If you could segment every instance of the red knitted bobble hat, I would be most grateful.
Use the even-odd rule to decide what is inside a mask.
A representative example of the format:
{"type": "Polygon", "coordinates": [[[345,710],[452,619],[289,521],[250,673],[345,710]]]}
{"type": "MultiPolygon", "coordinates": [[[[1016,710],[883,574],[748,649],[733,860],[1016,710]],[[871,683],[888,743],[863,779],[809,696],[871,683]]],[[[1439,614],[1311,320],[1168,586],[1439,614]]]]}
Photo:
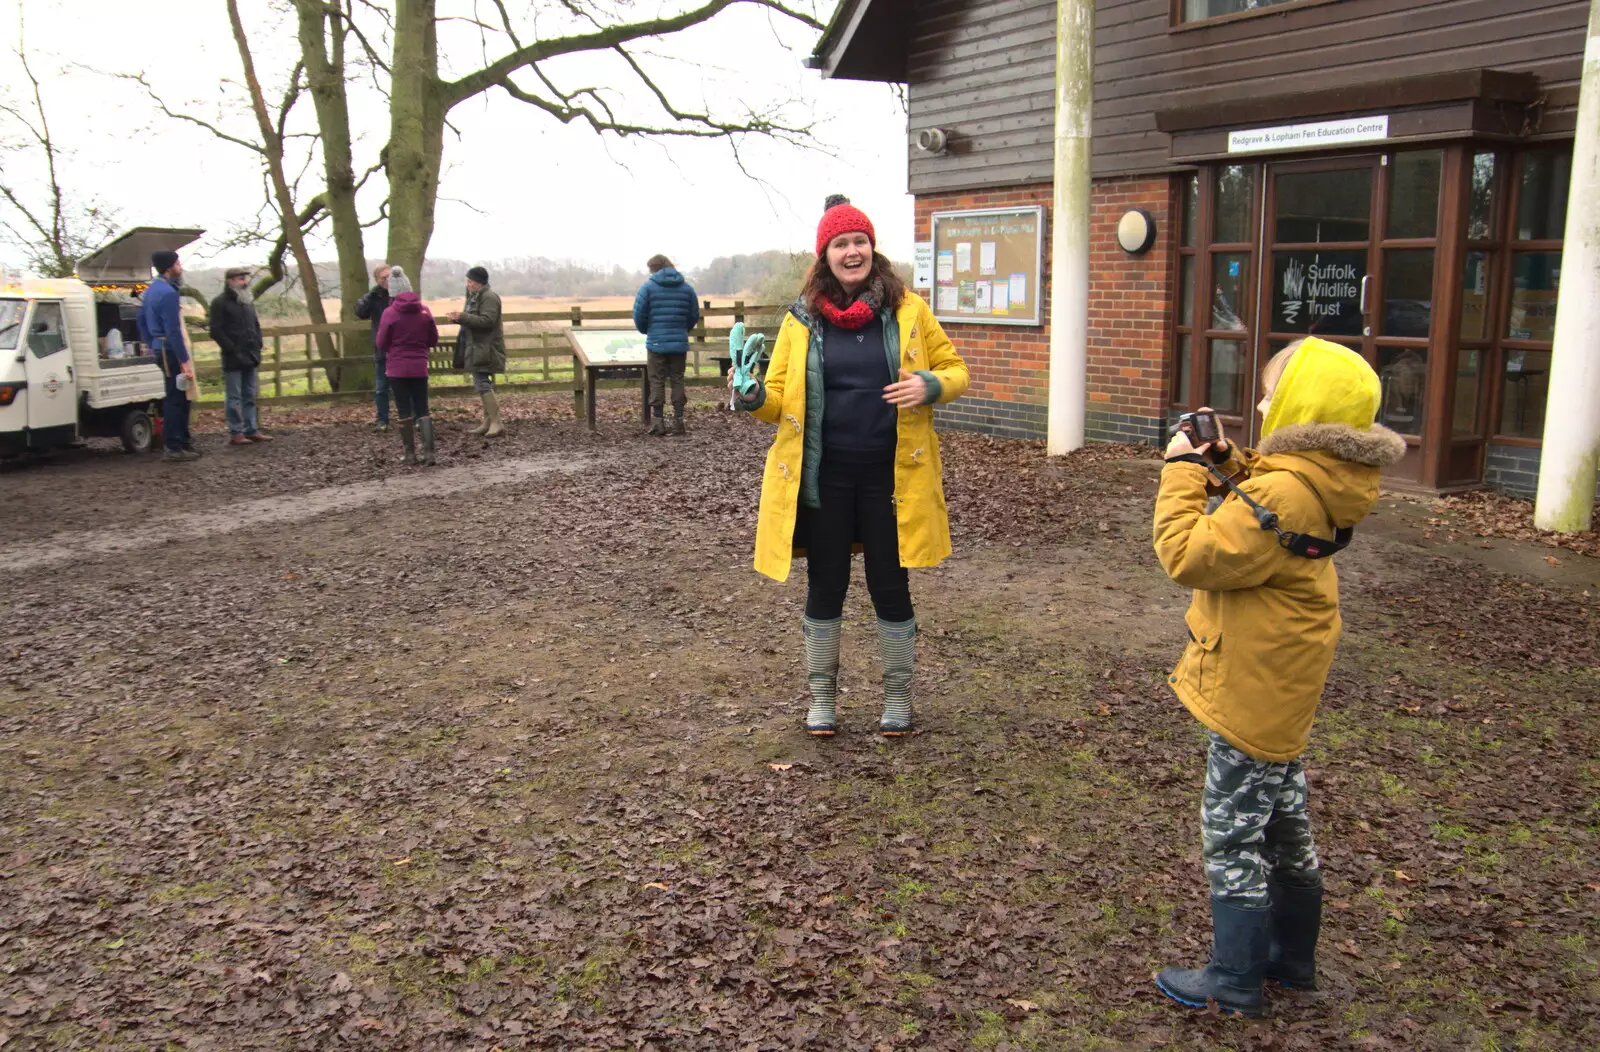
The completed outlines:
{"type": "Polygon", "coordinates": [[[828,244],[836,237],[842,234],[860,231],[865,233],[875,249],[876,238],[873,224],[864,212],[849,203],[849,199],[841,195],[830,195],[825,202],[825,211],[817,230],[816,252],[819,257],[823,255],[828,244]]]}

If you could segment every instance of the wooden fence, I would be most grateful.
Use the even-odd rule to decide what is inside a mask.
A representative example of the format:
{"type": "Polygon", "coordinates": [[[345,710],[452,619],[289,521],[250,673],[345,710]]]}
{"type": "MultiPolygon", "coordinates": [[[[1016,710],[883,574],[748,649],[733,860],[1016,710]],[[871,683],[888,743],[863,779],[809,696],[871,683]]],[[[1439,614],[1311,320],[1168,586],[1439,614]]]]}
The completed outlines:
{"type": "MultiPolygon", "coordinates": [[[[316,401],[359,396],[370,397],[374,388],[367,322],[263,326],[264,345],[260,376],[260,401],[316,401]],[[321,333],[332,339],[335,357],[321,357],[317,344],[321,333]],[[340,379],[337,385],[328,378],[331,371],[340,379]],[[347,348],[360,350],[346,356],[347,348]]],[[[575,305],[566,311],[504,314],[507,367],[496,383],[515,390],[581,389],[583,379],[565,332],[570,328],[632,329],[631,310],[587,310],[575,305]]],[[[749,333],[761,332],[773,339],[782,318],[783,306],[732,304],[717,306],[708,300],[702,303],[700,324],[692,331],[685,375],[688,383],[721,383],[721,374],[715,358],[728,356],[728,335],[734,322],[744,322],[749,333]]],[[[203,328],[189,333],[203,399],[222,398],[222,371],[218,350],[203,328]]],[[[458,325],[439,320],[441,347],[430,356],[430,387],[470,387],[470,373],[450,367],[458,325]]]]}

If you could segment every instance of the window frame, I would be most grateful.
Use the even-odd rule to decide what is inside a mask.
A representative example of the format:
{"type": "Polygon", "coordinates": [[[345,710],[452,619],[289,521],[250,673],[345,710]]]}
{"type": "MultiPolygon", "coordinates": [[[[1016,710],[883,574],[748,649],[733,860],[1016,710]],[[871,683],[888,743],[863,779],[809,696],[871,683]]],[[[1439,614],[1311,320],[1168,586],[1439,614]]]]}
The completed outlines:
{"type": "Polygon", "coordinates": [[[27,345],[28,353],[38,360],[45,360],[70,349],[67,316],[64,302],[59,300],[36,300],[26,314],[24,339],[27,345]],[[40,312],[53,309],[61,324],[55,334],[60,336],[60,345],[45,353],[40,353],[32,338],[36,335],[33,330],[40,312]]]}
{"type": "Polygon", "coordinates": [[[1492,390],[1486,423],[1487,441],[1493,444],[1534,448],[1542,448],[1542,434],[1538,437],[1502,433],[1507,352],[1522,351],[1553,353],[1553,339],[1548,341],[1514,338],[1507,335],[1514,283],[1514,259],[1518,253],[1553,252],[1564,253],[1564,239],[1516,240],[1517,224],[1521,201],[1523,176],[1528,156],[1534,152],[1574,148],[1571,141],[1526,144],[1510,155],[1497,214],[1497,248],[1494,255],[1499,270],[1491,272],[1496,294],[1496,312],[1493,318],[1492,390]]]}
{"type": "MultiPolygon", "coordinates": [[[[1258,161],[1239,161],[1234,166],[1249,169],[1251,181],[1246,242],[1215,242],[1217,173],[1229,164],[1223,161],[1181,174],[1173,183],[1174,209],[1179,232],[1173,266],[1173,308],[1168,332],[1168,358],[1173,387],[1168,396],[1168,410],[1187,411],[1208,403],[1212,340],[1230,340],[1242,343],[1247,363],[1253,346],[1259,277],[1258,247],[1260,236],[1263,164],[1258,161]],[[1245,255],[1246,278],[1239,287],[1239,318],[1243,327],[1237,330],[1218,329],[1211,324],[1215,290],[1214,261],[1218,255],[1245,255]],[[1195,245],[1182,246],[1184,187],[1188,178],[1196,179],[1195,245]],[[1183,259],[1194,259],[1194,284],[1190,318],[1181,317],[1183,259]],[[1182,371],[1182,339],[1186,335],[1190,338],[1189,391],[1176,390],[1182,371]]],[[[1247,416],[1252,407],[1243,404],[1236,410],[1219,411],[1227,418],[1247,416]]]]}
{"type": "Polygon", "coordinates": [[[1181,32],[1214,27],[1274,14],[1280,14],[1286,10],[1315,7],[1340,1],[1336,0],[1286,0],[1253,10],[1241,11],[1199,20],[1185,20],[1183,16],[1184,0],[1169,0],[1169,32],[1181,32]]]}

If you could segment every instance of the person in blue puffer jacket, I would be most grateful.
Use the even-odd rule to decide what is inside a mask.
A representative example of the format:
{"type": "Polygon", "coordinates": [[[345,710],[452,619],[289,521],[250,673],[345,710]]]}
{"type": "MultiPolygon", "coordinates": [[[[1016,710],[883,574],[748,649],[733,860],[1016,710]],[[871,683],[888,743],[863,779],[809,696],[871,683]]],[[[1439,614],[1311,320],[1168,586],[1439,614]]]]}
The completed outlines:
{"type": "Polygon", "coordinates": [[[690,331],[700,323],[700,312],[696,293],[665,255],[656,254],[647,261],[650,277],[637,292],[633,309],[633,320],[637,331],[647,334],[647,373],[651,419],[648,435],[667,435],[663,412],[666,381],[671,380],[673,415],[672,435],[686,435],[684,419],[685,404],[684,377],[690,331]]]}

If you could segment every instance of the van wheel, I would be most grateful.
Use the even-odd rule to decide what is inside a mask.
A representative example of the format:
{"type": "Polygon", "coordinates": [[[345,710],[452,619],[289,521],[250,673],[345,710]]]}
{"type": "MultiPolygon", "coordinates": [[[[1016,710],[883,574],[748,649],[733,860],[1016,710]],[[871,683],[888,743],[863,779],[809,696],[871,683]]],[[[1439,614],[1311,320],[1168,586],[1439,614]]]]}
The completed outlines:
{"type": "Polygon", "coordinates": [[[123,417],[120,436],[125,451],[132,453],[148,453],[154,448],[154,428],[149,416],[143,409],[132,409],[123,417]]]}

